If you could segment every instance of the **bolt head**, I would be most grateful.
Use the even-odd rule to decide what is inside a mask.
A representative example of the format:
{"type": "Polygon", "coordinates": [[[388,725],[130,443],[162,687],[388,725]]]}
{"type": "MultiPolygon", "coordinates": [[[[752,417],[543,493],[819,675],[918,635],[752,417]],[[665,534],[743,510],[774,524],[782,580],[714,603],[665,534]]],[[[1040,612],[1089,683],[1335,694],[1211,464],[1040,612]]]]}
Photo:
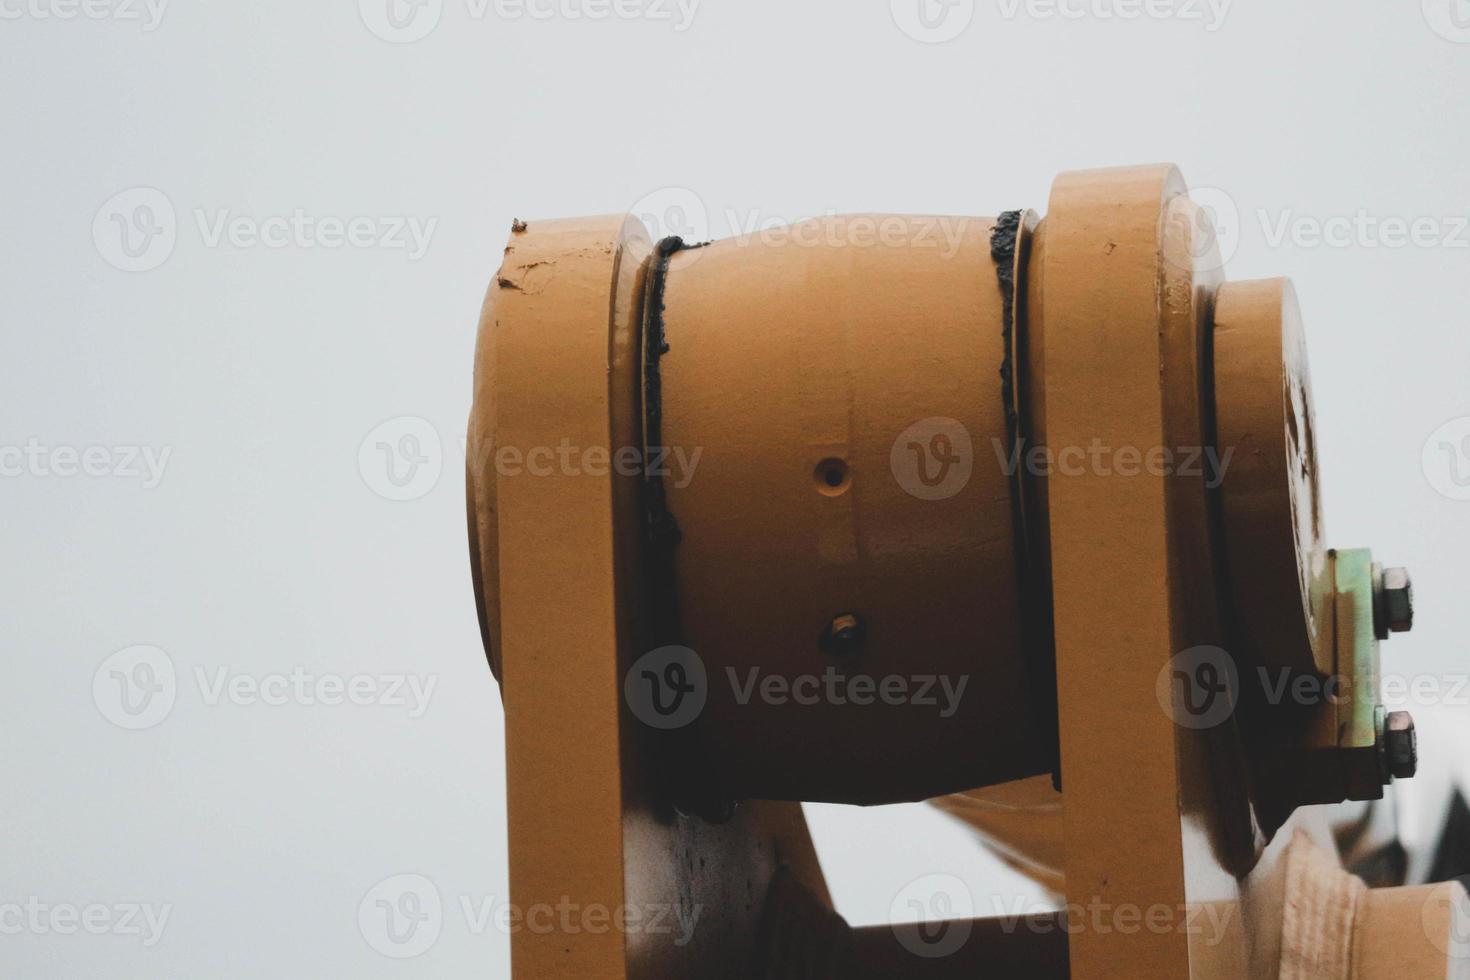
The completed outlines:
{"type": "Polygon", "coordinates": [[[1409,713],[1400,711],[1387,714],[1385,721],[1384,745],[1388,775],[1396,779],[1408,779],[1415,775],[1417,768],[1417,738],[1414,721],[1409,713]]]}
{"type": "Polygon", "coordinates": [[[1408,569],[1382,569],[1378,566],[1373,566],[1373,631],[1379,639],[1387,639],[1395,633],[1407,633],[1414,625],[1414,587],[1408,578],[1408,569]]]}
{"type": "Polygon", "coordinates": [[[1411,579],[1407,570],[1403,568],[1391,568],[1384,571],[1384,592],[1387,623],[1391,632],[1406,632],[1411,629],[1413,621],[1413,603],[1411,579]]]}

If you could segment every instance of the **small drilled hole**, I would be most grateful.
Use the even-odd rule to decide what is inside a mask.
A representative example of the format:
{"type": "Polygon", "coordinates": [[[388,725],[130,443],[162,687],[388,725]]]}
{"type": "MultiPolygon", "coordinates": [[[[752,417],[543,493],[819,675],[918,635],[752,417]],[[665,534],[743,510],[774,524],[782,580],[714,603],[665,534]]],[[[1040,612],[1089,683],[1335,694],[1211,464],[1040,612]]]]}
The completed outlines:
{"type": "Polygon", "coordinates": [[[847,463],[843,460],[835,458],[830,458],[822,461],[817,465],[814,476],[819,491],[829,496],[839,495],[846,490],[850,482],[850,473],[847,463]]]}
{"type": "Polygon", "coordinates": [[[819,639],[819,646],[824,652],[836,656],[851,656],[860,652],[866,635],[866,628],[862,617],[855,613],[843,613],[834,617],[819,639]]]}

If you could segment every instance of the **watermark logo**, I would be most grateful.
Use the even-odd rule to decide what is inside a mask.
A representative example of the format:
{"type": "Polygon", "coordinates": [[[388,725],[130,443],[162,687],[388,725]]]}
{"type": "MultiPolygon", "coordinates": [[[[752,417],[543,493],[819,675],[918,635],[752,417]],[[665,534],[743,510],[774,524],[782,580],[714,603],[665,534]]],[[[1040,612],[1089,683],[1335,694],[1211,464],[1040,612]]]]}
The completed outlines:
{"type": "Polygon", "coordinates": [[[1470,897],[1467,897],[1466,886],[1456,879],[1437,884],[1430,890],[1421,907],[1421,926],[1426,937],[1440,954],[1455,962],[1470,959],[1470,897]]]}
{"type": "Polygon", "coordinates": [[[1422,471],[1430,485],[1437,493],[1451,500],[1462,501],[1470,500],[1470,416],[1462,416],[1446,422],[1429,435],[1423,446],[1421,456],[1422,471]]]}
{"type": "Polygon", "coordinates": [[[1233,198],[1219,187],[1206,187],[1192,188],[1188,195],[1197,207],[1197,235],[1191,238],[1196,267],[1209,271],[1223,268],[1236,255],[1241,239],[1242,225],[1239,210],[1233,198]]]}
{"type": "Polygon", "coordinates": [[[1455,43],[1470,43],[1470,0],[1422,0],[1422,11],[1426,22],[1433,31],[1441,37],[1455,43]]]}
{"type": "Polygon", "coordinates": [[[442,444],[437,430],[429,420],[413,416],[401,416],[382,423],[369,432],[360,444],[358,456],[359,470],[364,483],[375,493],[387,500],[398,502],[412,501],[424,497],[436,487],[441,476],[443,461],[442,444]]]}
{"type": "Polygon", "coordinates": [[[974,454],[972,438],[963,424],[951,418],[933,417],[915,423],[898,436],[891,447],[890,464],[894,478],[902,489],[912,496],[925,501],[935,501],[949,499],[960,493],[967,485],[973,472],[974,454]]]}
{"type": "Polygon", "coordinates": [[[443,11],[443,0],[358,0],[360,18],[369,31],[382,40],[395,44],[410,43],[423,39],[433,32],[440,22],[443,11]]]}
{"type": "Polygon", "coordinates": [[[976,0],[890,0],[890,11],[894,22],[904,34],[921,43],[936,44],[948,42],[960,36],[972,24],[976,11],[976,0]]]}
{"type": "Polygon", "coordinates": [[[399,874],[378,882],[364,897],[358,907],[358,924],[360,932],[371,948],[385,956],[397,959],[406,959],[419,956],[431,949],[439,939],[443,926],[443,906],[440,894],[434,883],[420,874],[399,874]]]}
{"type": "Polygon", "coordinates": [[[625,698],[634,716],[649,727],[661,730],[672,730],[685,727],[697,719],[704,709],[708,695],[708,679],[702,658],[693,650],[683,646],[664,646],[641,656],[628,671],[624,683],[625,698]]]}
{"type": "Polygon", "coordinates": [[[128,730],[142,730],[154,727],[167,718],[174,706],[178,689],[176,671],[172,660],[162,649],[147,645],[138,645],[123,649],[109,656],[96,670],[93,680],[93,699],[101,714],[115,725],[128,730]]]}
{"type": "MultiPolygon", "coordinates": [[[[1173,228],[1178,238],[1187,244],[1189,268],[1200,271],[1216,271],[1224,268],[1237,252],[1241,240],[1242,224],[1239,209],[1232,197],[1221,188],[1205,186],[1190,189],[1188,197],[1195,207],[1177,207],[1170,209],[1167,220],[1178,227],[1173,228]]],[[[1166,257],[1173,258],[1173,253],[1166,253],[1166,257]]]]}
{"type": "Polygon", "coordinates": [[[926,958],[941,958],[951,955],[963,947],[969,938],[975,913],[974,896],[964,881],[951,874],[930,874],[910,882],[895,897],[890,907],[889,920],[898,941],[912,954],[926,958]]]}
{"type": "Polygon", "coordinates": [[[95,213],[92,230],[94,245],[103,259],[117,269],[127,272],[146,272],[161,266],[172,254],[177,241],[178,227],[174,207],[168,196],[156,188],[141,186],[122,191],[107,200],[95,213]]]}
{"type": "Polygon", "coordinates": [[[1156,696],[1161,708],[1180,727],[1197,730],[1209,729],[1224,723],[1234,712],[1240,686],[1238,668],[1228,652],[1216,646],[1200,645],[1183,651],[1172,658],[1160,671],[1156,680],[1156,696]]]}
{"type": "MultiPolygon", "coordinates": [[[[633,204],[628,213],[644,224],[652,241],[656,243],[671,237],[679,237],[687,245],[698,245],[709,241],[713,238],[708,208],[700,195],[687,187],[669,186],[648,193],[633,204]]],[[[698,260],[701,251],[693,251],[686,254],[681,263],[688,264],[698,260]]]]}

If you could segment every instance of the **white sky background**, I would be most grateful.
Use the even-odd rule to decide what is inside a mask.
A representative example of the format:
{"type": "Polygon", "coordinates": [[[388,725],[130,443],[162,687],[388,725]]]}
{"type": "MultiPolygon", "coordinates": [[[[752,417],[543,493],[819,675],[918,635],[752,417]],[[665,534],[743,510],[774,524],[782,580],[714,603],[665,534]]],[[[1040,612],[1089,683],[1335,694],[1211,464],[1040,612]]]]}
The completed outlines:
{"type": "MultiPolygon", "coordinates": [[[[471,927],[458,904],[507,900],[499,697],[481,655],[466,560],[460,454],[477,310],[513,220],[624,211],[643,200],[701,201],[716,236],[745,220],[858,210],[977,215],[1044,204],[1060,170],[1172,159],[1193,185],[1218,188],[1238,210],[1230,278],[1293,277],[1307,318],[1329,539],[1338,546],[1367,546],[1416,572],[1419,625],[1386,647],[1386,669],[1440,675],[1464,670],[1462,557],[1470,552],[1470,502],[1454,501],[1453,461],[1470,480],[1470,448],[1420,452],[1441,425],[1470,415],[1470,119],[1470,7],[1404,2],[1177,4],[1179,17],[1119,20],[1101,0],[1069,0],[1074,17],[1000,0],[953,8],[958,37],[933,45],[907,36],[884,1],[702,0],[684,31],[675,6],[638,19],[476,15],[478,0],[443,0],[435,29],[410,44],[382,40],[384,0],[210,4],[173,0],[150,31],[148,8],[95,1],[103,19],[62,19],[68,0],[0,0],[0,220],[0,446],[85,449],[169,451],[163,477],[45,475],[33,467],[0,479],[0,628],[5,652],[0,697],[0,903],[170,907],[163,935],[0,933],[0,974],[33,977],[505,977],[508,938],[471,927]],[[434,686],[426,706],[210,703],[220,669],[226,677],[408,675],[434,686]],[[358,904],[378,881],[403,872],[430,878],[447,906],[441,936],[421,957],[399,961],[376,953],[358,929],[358,904]],[[210,243],[220,216],[259,222],[300,212],[315,218],[409,218],[430,231],[423,255],[389,247],[210,243]],[[168,652],[179,688],[168,717],[138,732],[117,727],[95,703],[93,678],[109,655],[141,643],[168,652]],[[442,476],[404,503],[385,500],[359,474],[359,446],[379,422],[423,418],[442,441],[442,476]],[[127,273],[128,257],[94,243],[94,218],[115,195],[141,186],[163,192],[177,215],[175,247],[154,269],[127,273]],[[1311,244],[1311,223],[1362,213],[1374,220],[1432,218],[1421,242],[1394,248],[1372,232],[1340,245],[1311,244]]],[[[845,913],[877,922],[905,881],[941,869],[959,872],[978,893],[1022,894],[939,816],[816,807],[814,823],[845,913]],[[838,864],[872,864],[867,882],[838,864]]]]}

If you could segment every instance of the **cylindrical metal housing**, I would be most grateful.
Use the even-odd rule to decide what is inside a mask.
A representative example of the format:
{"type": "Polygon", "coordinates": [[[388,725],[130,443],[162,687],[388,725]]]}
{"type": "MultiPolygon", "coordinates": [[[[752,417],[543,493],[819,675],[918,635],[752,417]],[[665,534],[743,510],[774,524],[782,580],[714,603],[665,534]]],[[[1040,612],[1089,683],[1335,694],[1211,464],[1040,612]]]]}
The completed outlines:
{"type": "Polygon", "coordinates": [[[1013,494],[1021,475],[1014,464],[1005,291],[992,254],[993,218],[836,217],[796,227],[775,241],[729,240],[671,255],[663,288],[662,333],[668,349],[658,360],[668,508],[683,534],[673,553],[680,641],[698,654],[706,671],[709,699],[699,722],[703,753],[733,795],[869,803],[918,798],[1035,773],[1044,766],[1028,696],[1013,494]],[[850,630],[840,643],[827,637],[836,619],[850,630]],[[855,228],[889,229],[860,243],[855,228]]]}
{"type": "MultiPolygon", "coordinates": [[[[468,456],[472,559],[486,647],[498,677],[508,658],[525,670],[557,670],[557,653],[540,648],[534,623],[522,623],[520,652],[501,636],[505,591],[526,548],[556,540],[559,528],[518,518],[505,493],[565,495],[590,484],[553,480],[533,464],[550,460],[608,480],[596,499],[608,505],[617,655],[602,674],[567,681],[625,692],[619,736],[705,816],[740,798],[879,803],[926,798],[1056,770],[1060,763],[1051,545],[1058,477],[1118,489],[1156,477],[1176,519],[1213,541],[1234,585],[1229,604],[1191,595],[1191,607],[1234,622],[1240,662],[1325,670],[1325,598],[1313,557],[1323,553],[1312,470],[1310,403],[1290,289],[1282,282],[1219,288],[1223,277],[1176,175],[1164,193],[1120,170],[1074,179],[1071,224],[1017,211],[998,217],[835,216],[702,246],[651,242],[636,222],[624,222],[611,245],[574,222],[517,223],[483,317],[468,456]],[[1088,431],[1092,384],[1046,382],[1060,350],[1103,361],[1118,337],[1085,328],[1104,301],[1130,305],[1141,295],[1161,325],[1187,384],[1167,390],[1171,430],[1088,431]],[[562,345],[606,335],[607,359],[572,399],[546,379],[562,345]],[[1086,216],[1132,192],[1160,215],[1130,246],[1086,216]],[[504,357],[537,351],[534,367],[504,368],[504,357]],[[1059,407],[1069,409],[1072,427],[1059,433],[1047,424],[1059,407]],[[1092,300],[1092,283],[1125,284],[1092,300]]],[[[1117,568],[1072,567],[1068,584],[1106,595],[1117,568]]],[[[567,615],[586,613],[589,598],[571,595],[567,615]]]]}

